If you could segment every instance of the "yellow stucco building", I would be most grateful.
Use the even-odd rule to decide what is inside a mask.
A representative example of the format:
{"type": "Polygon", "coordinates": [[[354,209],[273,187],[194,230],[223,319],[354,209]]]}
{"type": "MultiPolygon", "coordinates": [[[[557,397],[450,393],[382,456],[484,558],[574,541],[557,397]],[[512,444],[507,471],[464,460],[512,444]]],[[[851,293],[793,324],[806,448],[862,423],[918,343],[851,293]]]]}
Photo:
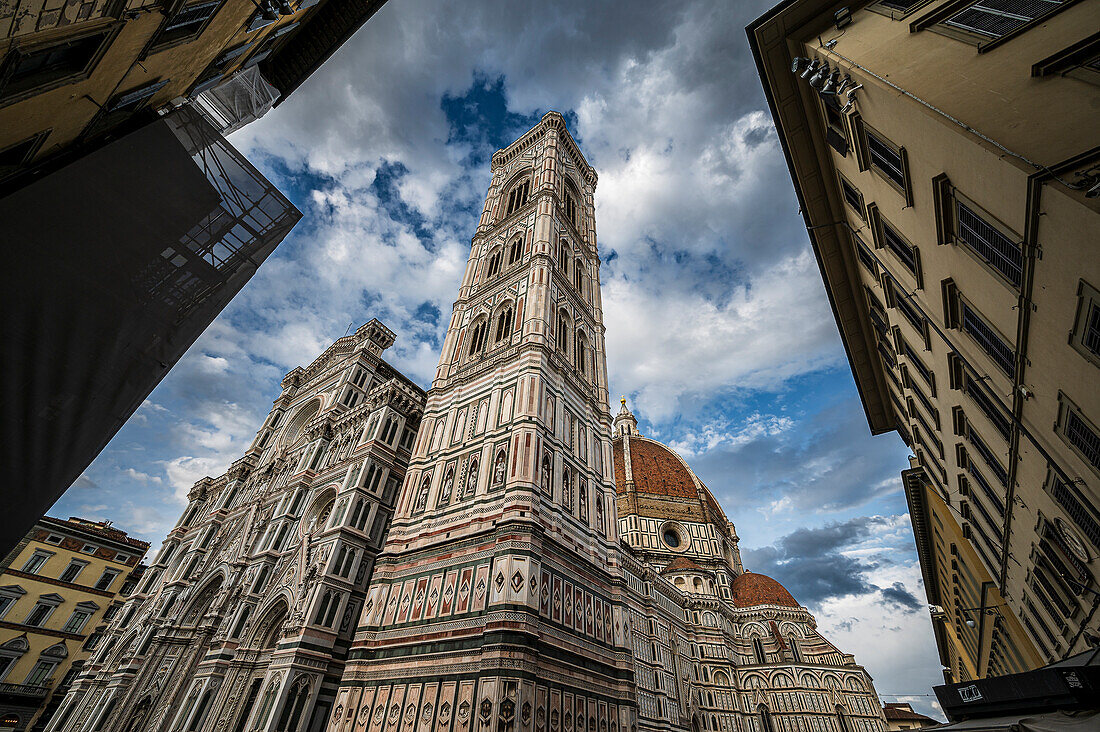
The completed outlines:
{"type": "Polygon", "coordinates": [[[144,567],[140,563],[150,545],[104,523],[74,518],[63,520],[44,516],[5,559],[0,577],[0,729],[19,731],[42,726],[66,688],[100,638],[102,629],[132,590],[144,567]]]}

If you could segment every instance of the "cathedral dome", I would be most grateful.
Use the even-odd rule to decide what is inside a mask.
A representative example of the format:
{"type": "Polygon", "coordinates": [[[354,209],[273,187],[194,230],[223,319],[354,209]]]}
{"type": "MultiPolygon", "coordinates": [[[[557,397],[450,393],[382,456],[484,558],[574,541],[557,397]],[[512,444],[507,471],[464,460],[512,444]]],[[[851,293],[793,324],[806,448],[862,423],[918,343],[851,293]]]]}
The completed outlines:
{"type": "Polygon", "coordinates": [[[731,599],[734,605],[740,608],[745,608],[760,605],[777,605],[797,608],[801,607],[791,594],[777,581],[763,574],[749,572],[745,572],[734,579],[731,585],[731,599]]]}

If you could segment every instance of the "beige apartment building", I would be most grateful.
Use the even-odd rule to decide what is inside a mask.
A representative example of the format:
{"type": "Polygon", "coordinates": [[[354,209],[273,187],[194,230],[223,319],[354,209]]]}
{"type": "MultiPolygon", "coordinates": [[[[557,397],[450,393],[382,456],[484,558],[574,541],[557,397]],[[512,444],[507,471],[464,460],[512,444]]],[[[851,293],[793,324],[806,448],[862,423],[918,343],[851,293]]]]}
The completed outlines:
{"type": "Polygon", "coordinates": [[[133,590],[145,567],[141,562],[149,545],[104,522],[95,522],[75,517],[65,520],[45,516],[0,562],[0,730],[42,730],[71,684],[102,637],[107,625],[133,590]]]}
{"type": "Polygon", "coordinates": [[[1093,0],[892,0],[846,4],[793,0],[773,8],[747,31],[814,249],[872,433],[897,431],[914,452],[904,482],[945,677],[950,682],[1023,671],[1095,646],[1100,640],[1097,581],[1100,528],[1100,162],[1100,3],[1093,0]]]}

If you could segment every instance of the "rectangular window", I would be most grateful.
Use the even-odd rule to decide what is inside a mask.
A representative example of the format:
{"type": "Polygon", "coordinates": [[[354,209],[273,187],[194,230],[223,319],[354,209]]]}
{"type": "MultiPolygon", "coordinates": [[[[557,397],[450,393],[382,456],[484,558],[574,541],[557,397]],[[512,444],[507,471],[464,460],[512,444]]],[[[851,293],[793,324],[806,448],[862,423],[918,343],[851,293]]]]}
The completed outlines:
{"type": "Polygon", "coordinates": [[[81,547],[81,552],[87,554],[95,554],[98,548],[94,545],[88,544],[84,544],[82,548],[81,547]]]}
{"type": "Polygon", "coordinates": [[[882,244],[892,252],[919,281],[920,277],[919,256],[916,247],[910,244],[888,223],[878,217],[878,226],[881,236],[882,244]]]}
{"type": "Polygon", "coordinates": [[[1020,287],[1022,280],[1023,257],[1020,243],[1015,242],[983,218],[970,206],[956,198],[955,203],[956,226],[955,231],[956,237],[982,260],[999,272],[1016,288],[1020,287]]]}
{"type": "Polygon", "coordinates": [[[946,19],[943,24],[991,38],[999,38],[1059,8],[1065,0],[979,0],[946,19]]]}
{"type": "Polygon", "coordinates": [[[24,51],[17,49],[10,53],[6,67],[0,77],[0,100],[5,100],[26,93],[51,87],[72,77],[88,74],[110,32],[101,32],[96,34],[70,39],[48,46],[24,51]]]}
{"type": "Polygon", "coordinates": [[[931,388],[932,396],[936,396],[936,391],[934,375],[919,357],[916,351],[906,341],[902,340],[901,343],[903,352],[915,370],[921,377],[924,382],[931,388]]]}
{"type": "Polygon", "coordinates": [[[86,623],[90,617],[90,613],[78,610],[73,612],[63,628],[63,632],[74,633],[80,633],[86,623]]]}
{"type": "Polygon", "coordinates": [[[25,684],[29,686],[42,686],[49,679],[57,665],[55,662],[38,661],[25,681],[25,684]]]}
{"type": "Polygon", "coordinates": [[[961,329],[970,336],[1004,373],[1010,377],[1014,374],[1015,356],[1015,350],[1004,342],[988,323],[970,306],[964,301],[960,301],[961,317],[961,329]]]}
{"type": "Polygon", "coordinates": [[[903,293],[900,293],[895,290],[893,293],[893,304],[919,333],[927,341],[927,334],[926,330],[927,326],[923,317],[918,311],[908,300],[903,293]]]}
{"type": "Polygon", "coordinates": [[[967,471],[970,476],[972,483],[976,484],[997,510],[1002,517],[1005,511],[1004,499],[992,487],[986,478],[984,477],[971,460],[967,460],[967,471]]]}
{"type": "Polygon", "coordinates": [[[36,550],[23,566],[21,571],[31,574],[37,574],[46,562],[52,555],[52,553],[39,550],[36,550]]]}
{"type": "Polygon", "coordinates": [[[173,44],[200,33],[210,18],[214,15],[221,3],[221,0],[208,0],[210,1],[197,3],[183,7],[174,17],[170,19],[160,31],[155,44],[157,48],[169,44],[173,44]]]}
{"type": "Polygon", "coordinates": [[[874,258],[862,242],[856,241],[857,257],[864,268],[870,273],[872,277],[877,278],[878,275],[877,264],[874,258]]]}
{"type": "Polygon", "coordinates": [[[1011,432],[1011,423],[1001,410],[989,398],[975,379],[969,372],[964,372],[964,381],[963,390],[979,408],[1006,441],[1010,440],[1011,432]]]}
{"type": "Polygon", "coordinates": [[[903,192],[907,190],[906,167],[903,151],[878,134],[864,127],[869,165],[903,192]]]}
{"type": "Polygon", "coordinates": [[[1083,457],[1096,469],[1100,469],[1100,436],[1097,432],[1081,415],[1076,409],[1066,404],[1063,428],[1064,434],[1069,443],[1080,452],[1083,457]]]}
{"type": "Polygon", "coordinates": [[[60,576],[59,581],[71,583],[75,581],[81,572],[88,563],[78,560],[71,560],[69,564],[60,576]]]}
{"type": "Polygon", "coordinates": [[[107,590],[112,584],[114,580],[120,573],[118,571],[107,569],[109,570],[105,570],[95,585],[95,589],[100,590],[107,590]]]}
{"type": "Polygon", "coordinates": [[[861,219],[865,219],[864,199],[862,193],[844,177],[840,176],[840,184],[844,201],[858,214],[861,219]]]}
{"type": "Polygon", "coordinates": [[[41,626],[49,616],[54,608],[54,606],[43,602],[38,602],[24,621],[25,625],[37,627],[41,626]]]}
{"type": "Polygon", "coordinates": [[[1008,479],[1008,473],[1002,465],[994,453],[986,444],[974,431],[969,423],[967,423],[966,435],[967,439],[977,454],[979,454],[1001,485],[1007,487],[1008,479]]]}
{"type": "Polygon", "coordinates": [[[1083,534],[1095,547],[1100,548],[1100,521],[1092,509],[1090,503],[1082,498],[1075,488],[1068,485],[1056,475],[1052,475],[1048,485],[1048,490],[1055,501],[1083,534]]]}
{"type": "Polygon", "coordinates": [[[1087,359],[1096,365],[1100,367],[1100,292],[1081,279],[1077,290],[1078,304],[1070,344],[1087,359]]]}

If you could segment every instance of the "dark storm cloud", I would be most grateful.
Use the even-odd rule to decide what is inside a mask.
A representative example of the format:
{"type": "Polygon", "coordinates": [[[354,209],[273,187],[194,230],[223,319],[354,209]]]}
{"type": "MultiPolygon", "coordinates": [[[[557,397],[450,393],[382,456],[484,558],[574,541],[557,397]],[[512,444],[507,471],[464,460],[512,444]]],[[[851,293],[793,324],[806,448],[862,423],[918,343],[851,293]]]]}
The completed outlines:
{"type": "Polygon", "coordinates": [[[886,602],[902,608],[907,612],[915,612],[921,610],[924,606],[916,596],[907,590],[901,582],[895,582],[889,587],[881,589],[881,594],[886,602]]]}
{"type": "Polygon", "coordinates": [[[870,536],[874,528],[883,524],[883,519],[876,517],[857,517],[844,522],[832,523],[817,529],[802,528],[782,537],[771,546],[743,551],[745,566],[779,580],[802,604],[817,605],[827,599],[849,595],[863,595],[877,590],[865,578],[865,573],[878,566],[878,562],[844,555],[841,551],[870,536]]]}

